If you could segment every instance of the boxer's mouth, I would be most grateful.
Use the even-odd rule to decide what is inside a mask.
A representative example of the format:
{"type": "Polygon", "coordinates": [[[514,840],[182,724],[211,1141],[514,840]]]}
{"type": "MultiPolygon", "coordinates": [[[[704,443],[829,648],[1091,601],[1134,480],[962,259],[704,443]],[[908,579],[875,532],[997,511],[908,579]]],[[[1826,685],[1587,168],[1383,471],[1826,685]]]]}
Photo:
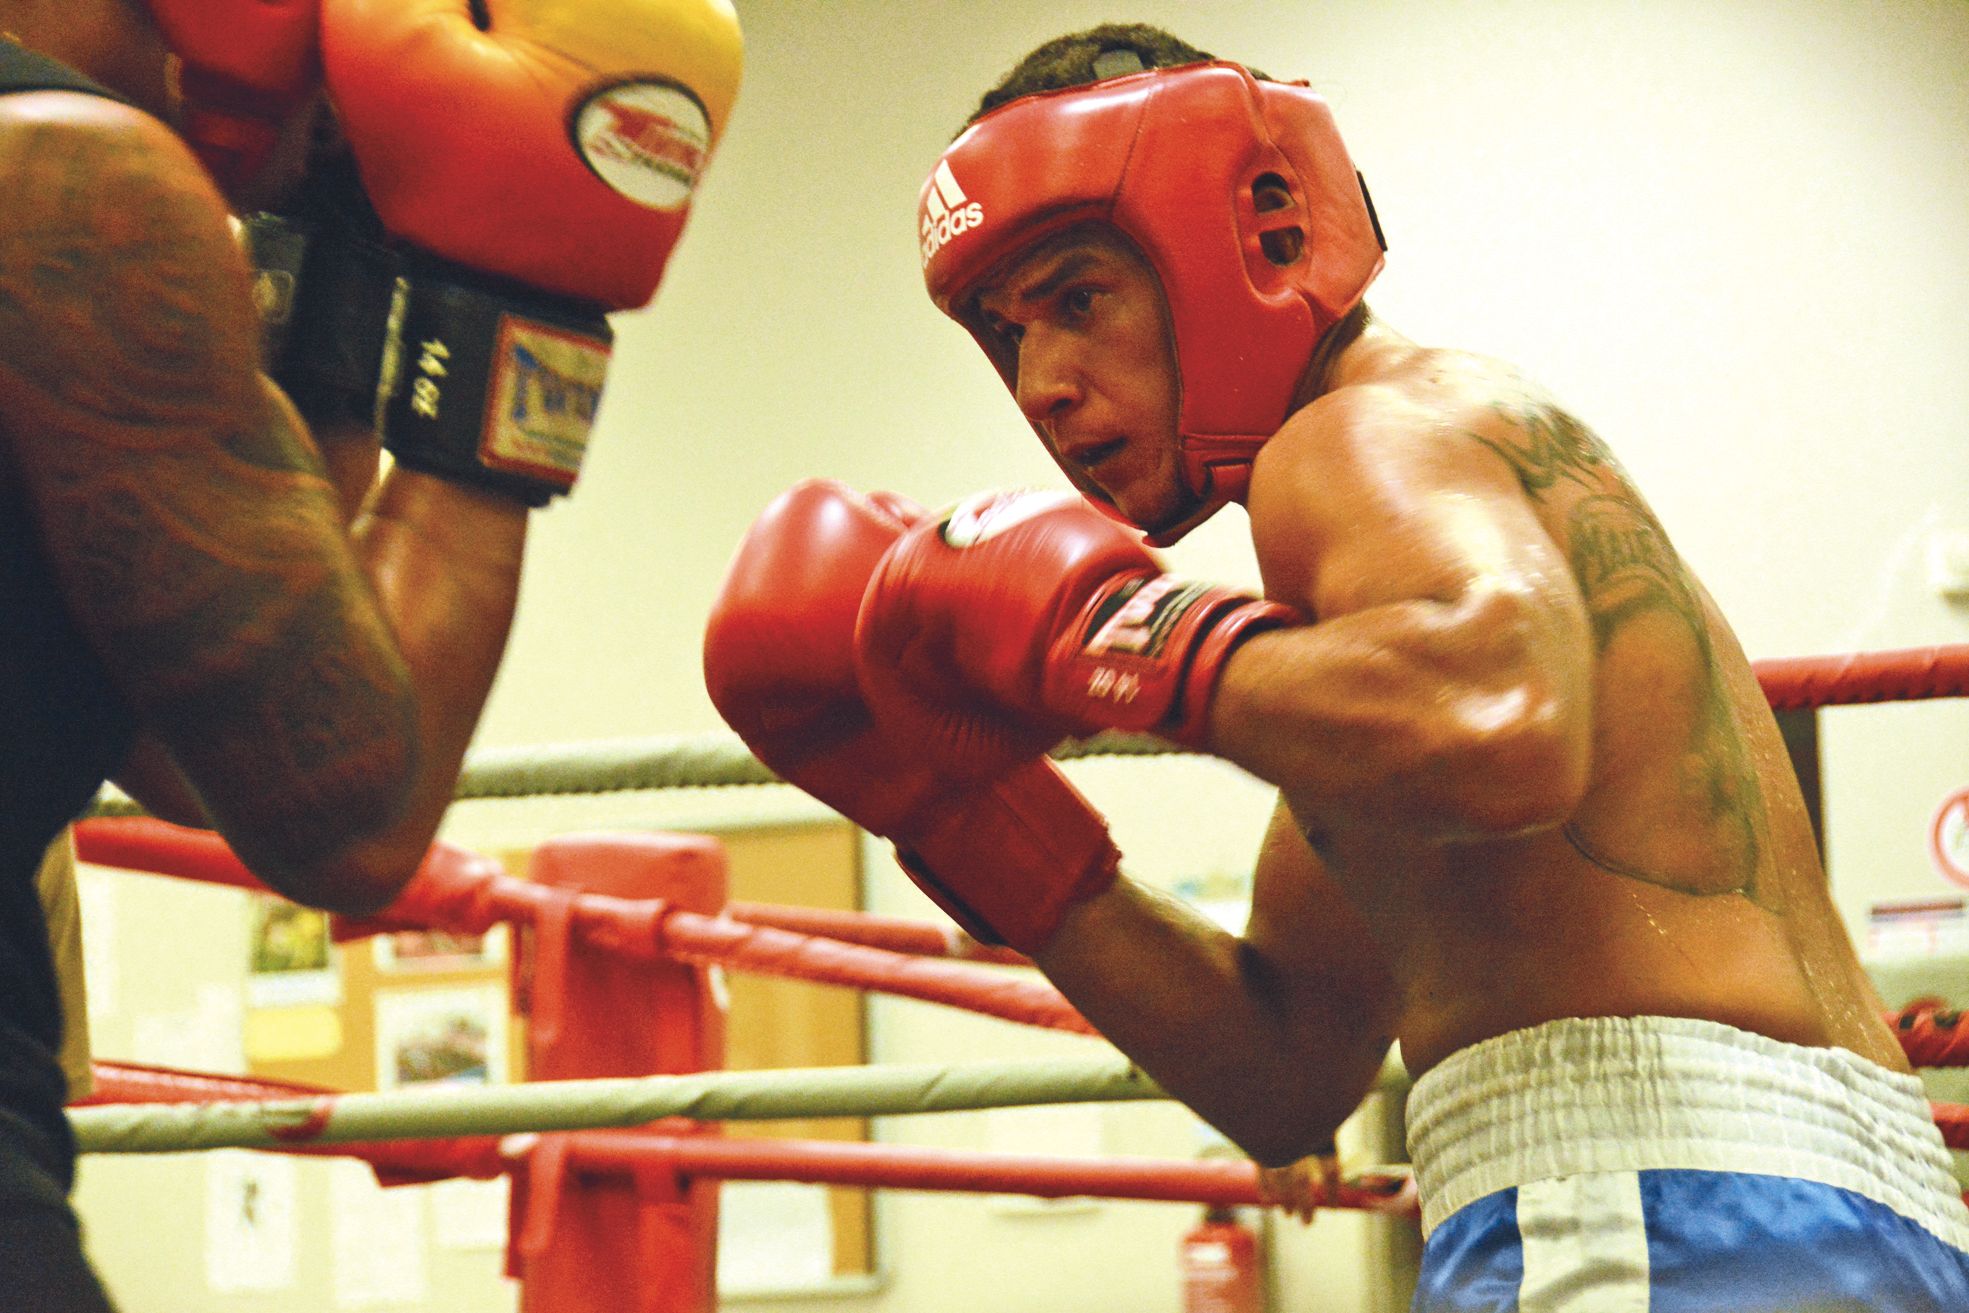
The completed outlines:
{"type": "Polygon", "coordinates": [[[1123,437],[1078,447],[1069,453],[1070,458],[1084,469],[1091,472],[1121,454],[1127,446],[1127,439],[1123,437]]]}

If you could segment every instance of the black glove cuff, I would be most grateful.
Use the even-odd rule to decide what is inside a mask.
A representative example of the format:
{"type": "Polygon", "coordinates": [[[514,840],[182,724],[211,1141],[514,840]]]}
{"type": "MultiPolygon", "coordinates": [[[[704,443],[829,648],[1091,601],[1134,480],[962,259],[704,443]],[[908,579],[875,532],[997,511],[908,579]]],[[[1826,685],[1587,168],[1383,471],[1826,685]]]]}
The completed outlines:
{"type": "Polygon", "coordinates": [[[578,473],[607,371],[613,333],[598,307],[490,278],[415,250],[387,246],[340,231],[265,215],[247,221],[247,242],[256,265],[269,371],[307,417],[357,418],[373,424],[396,461],[410,468],[496,491],[537,507],[570,489],[578,473]]]}
{"type": "Polygon", "coordinates": [[[332,420],[374,423],[379,378],[400,256],[383,246],[285,216],[258,213],[243,221],[243,239],[255,273],[254,296],[261,319],[263,367],[311,424],[332,420]]]}

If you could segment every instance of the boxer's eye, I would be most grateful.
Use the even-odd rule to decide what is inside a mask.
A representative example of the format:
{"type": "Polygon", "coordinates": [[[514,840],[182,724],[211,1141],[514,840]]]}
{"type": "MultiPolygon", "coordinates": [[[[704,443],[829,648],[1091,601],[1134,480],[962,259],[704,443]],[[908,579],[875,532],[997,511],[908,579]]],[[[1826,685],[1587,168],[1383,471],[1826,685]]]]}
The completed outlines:
{"type": "Polygon", "coordinates": [[[1003,345],[1015,348],[1022,339],[1024,331],[1023,326],[1000,319],[995,316],[986,316],[985,326],[988,333],[1003,345]]]}

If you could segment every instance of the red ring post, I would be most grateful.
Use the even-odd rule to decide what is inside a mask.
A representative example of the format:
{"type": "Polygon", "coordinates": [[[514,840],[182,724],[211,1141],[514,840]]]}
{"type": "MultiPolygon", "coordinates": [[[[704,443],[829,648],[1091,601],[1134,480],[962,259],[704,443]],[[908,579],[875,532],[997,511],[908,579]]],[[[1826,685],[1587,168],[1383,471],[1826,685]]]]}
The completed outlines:
{"type": "MultiPolygon", "coordinates": [[[[569,1170],[566,1135],[545,1135],[515,1172],[509,1272],[522,1280],[520,1313],[714,1313],[718,1181],[653,1170],[609,1178],[569,1170]]],[[[723,1067],[725,1015],[707,968],[649,954],[602,952],[574,938],[571,918],[548,916],[534,922],[525,958],[535,973],[530,982],[529,1079],[545,1080],[689,1073],[723,1067]]],[[[649,834],[569,836],[544,842],[534,853],[532,879],[566,897],[581,892],[663,902],[680,909],[714,916],[726,902],[727,868],[723,845],[705,835],[649,834]]],[[[713,1133],[693,1122],[671,1121],[655,1127],[676,1134],[713,1133]]],[[[661,934],[661,917],[651,918],[652,933],[661,934]]]]}

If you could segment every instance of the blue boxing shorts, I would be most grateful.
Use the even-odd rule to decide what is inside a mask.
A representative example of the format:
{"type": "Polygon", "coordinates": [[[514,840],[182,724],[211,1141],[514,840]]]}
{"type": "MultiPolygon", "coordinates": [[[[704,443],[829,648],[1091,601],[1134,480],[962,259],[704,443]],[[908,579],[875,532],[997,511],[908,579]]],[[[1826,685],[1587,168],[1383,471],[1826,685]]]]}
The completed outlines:
{"type": "Polygon", "coordinates": [[[1416,1081],[1408,1102],[1409,1139],[1426,1237],[1413,1313],[1964,1313],[1969,1310],[1969,1214],[1918,1078],[1886,1069],[1844,1050],[1797,1046],[1700,1019],[1645,1017],[1566,1019],[1499,1036],[1455,1053],[1416,1081]]]}

